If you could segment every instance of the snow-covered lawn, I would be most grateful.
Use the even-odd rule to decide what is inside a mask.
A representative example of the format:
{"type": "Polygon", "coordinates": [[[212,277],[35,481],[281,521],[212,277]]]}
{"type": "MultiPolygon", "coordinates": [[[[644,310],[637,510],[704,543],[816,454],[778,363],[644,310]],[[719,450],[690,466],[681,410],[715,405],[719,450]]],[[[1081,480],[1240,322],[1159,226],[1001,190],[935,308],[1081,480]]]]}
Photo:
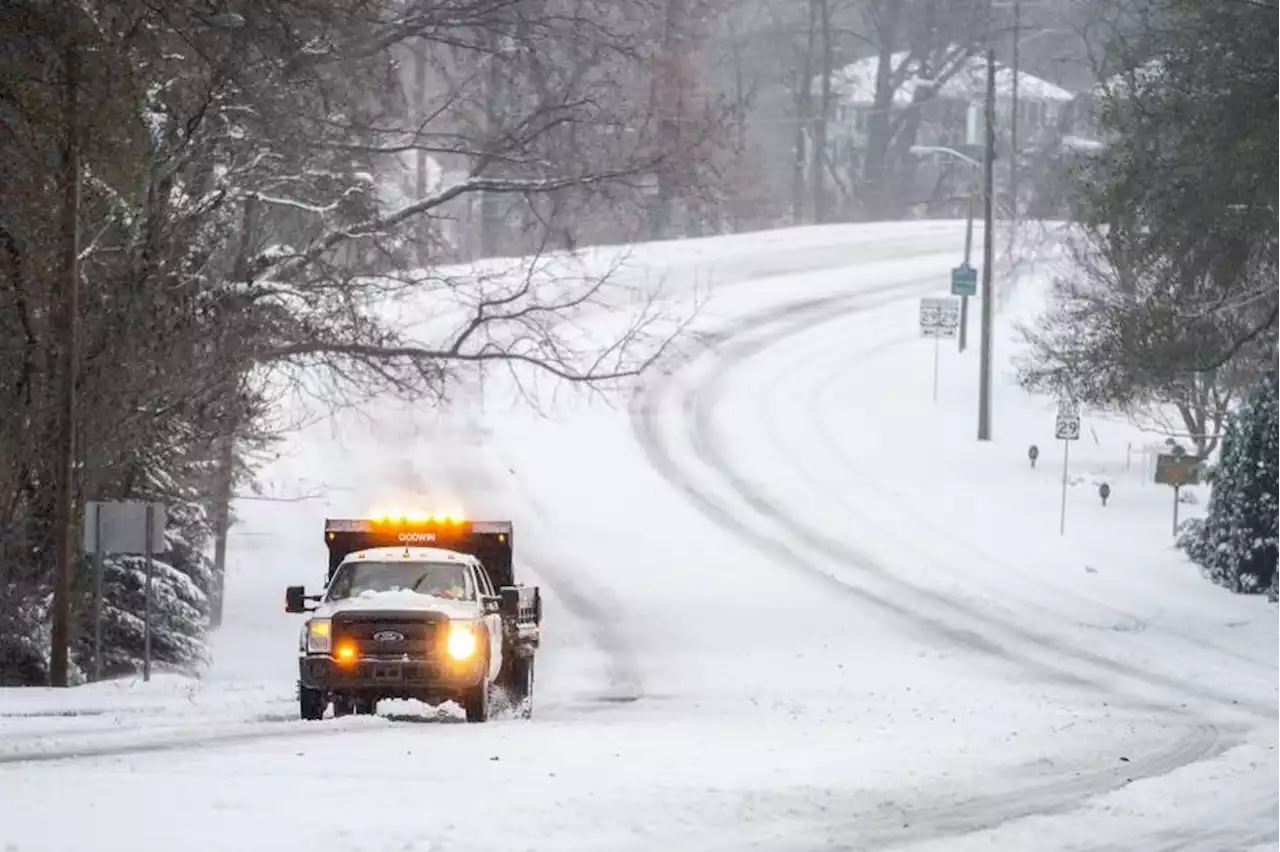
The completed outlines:
{"type": "Polygon", "coordinates": [[[502,379],[444,413],[400,402],[308,427],[270,471],[274,495],[307,499],[242,502],[234,538],[226,625],[214,642],[215,665],[199,682],[167,677],[66,691],[0,691],[0,849],[313,849],[325,843],[352,850],[700,850],[856,848],[1013,849],[1275,848],[1277,810],[1277,607],[1209,586],[1171,545],[1172,492],[1149,482],[1142,449],[1158,438],[1089,411],[1070,458],[1065,535],[1058,532],[1063,446],[1053,440],[1053,401],[1029,398],[1010,383],[1011,321],[1040,309],[1046,269],[1033,269],[1000,303],[993,441],[976,442],[977,300],[969,352],[943,342],[938,402],[932,402],[933,345],[916,332],[916,297],[942,294],[963,238],[958,222],[820,228],[636,247],[626,260],[632,281],[661,280],[677,293],[712,284],[713,298],[698,318],[697,338],[632,394],[602,399],[564,389],[540,415],[514,404],[502,379]],[[455,715],[384,703],[380,718],[296,722],[292,683],[299,620],[282,613],[283,586],[323,578],[322,520],[396,502],[463,507],[471,517],[513,518],[523,578],[544,586],[546,618],[534,720],[452,725],[455,715]],[[1104,508],[1095,487],[1105,479],[1114,491],[1104,508]],[[1042,451],[1034,470],[1026,458],[1031,443],[1042,451]]]}

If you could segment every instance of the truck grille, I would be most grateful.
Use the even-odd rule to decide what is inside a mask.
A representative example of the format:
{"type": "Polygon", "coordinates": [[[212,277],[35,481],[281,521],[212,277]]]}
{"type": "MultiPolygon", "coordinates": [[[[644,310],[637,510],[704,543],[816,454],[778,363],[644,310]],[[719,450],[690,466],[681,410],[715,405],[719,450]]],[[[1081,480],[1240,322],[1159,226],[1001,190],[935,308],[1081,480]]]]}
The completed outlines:
{"type": "Polygon", "coordinates": [[[335,641],[349,640],[354,643],[360,657],[384,657],[402,659],[427,659],[437,656],[437,650],[444,637],[444,627],[448,622],[435,615],[411,616],[376,614],[339,614],[333,621],[335,641]]]}

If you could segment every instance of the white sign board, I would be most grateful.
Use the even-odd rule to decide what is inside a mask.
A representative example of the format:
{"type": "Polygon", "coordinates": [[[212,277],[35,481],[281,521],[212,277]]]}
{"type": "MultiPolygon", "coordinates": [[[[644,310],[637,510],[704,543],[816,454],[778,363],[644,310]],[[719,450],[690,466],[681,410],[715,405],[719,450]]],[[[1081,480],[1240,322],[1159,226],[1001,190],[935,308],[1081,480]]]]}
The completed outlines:
{"type": "Polygon", "coordinates": [[[960,300],[953,297],[921,297],[919,312],[919,323],[922,336],[934,338],[952,338],[957,336],[960,322],[960,300]]]}
{"type": "Polygon", "coordinates": [[[1080,436],[1081,424],[1078,404],[1067,400],[1061,400],[1059,404],[1055,422],[1055,438],[1061,440],[1078,440],[1080,436]]]}
{"type": "Polygon", "coordinates": [[[132,501],[93,502],[86,503],[84,525],[84,545],[86,552],[95,553],[101,548],[101,553],[120,554],[144,554],[149,550],[153,555],[167,551],[168,547],[165,539],[166,513],[164,504],[132,501]],[[147,507],[151,506],[151,547],[147,548],[147,507]]]}
{"type": "Polygon", "coordinates": [[[981,102],[967,104],[966,115],[966,128],[965,139],[967,147],[981,147],[986,144],[985,109],[985,104],[981,102]]]}

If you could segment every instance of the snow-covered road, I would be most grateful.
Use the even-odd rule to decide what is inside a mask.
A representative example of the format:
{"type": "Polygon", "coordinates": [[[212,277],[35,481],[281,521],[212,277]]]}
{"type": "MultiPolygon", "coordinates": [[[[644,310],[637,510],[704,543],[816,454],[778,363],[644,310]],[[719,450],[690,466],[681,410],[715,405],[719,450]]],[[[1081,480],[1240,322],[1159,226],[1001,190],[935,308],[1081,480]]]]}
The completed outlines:
{"type": "MultiPolygon", "coordinates": [[[[568,396],[545,417],[522,410],[493,385],[484,400],[446,414],[399,405],[307,428],[269,474],[284,493],[315,492],[314,500],[243,502],[235,537],[226,626],[217,637],[215,665],[204,680],[109,684],[65,693],[0,691],[0,850],[268,849],[440,850],[1205,849],[1276,848],[1277,629],[1275,605],[1230,595],[1205,583],[1169,546],[1165,495],[1131,468],[1133,430],[1093,417],[1074,457],[1067,535],[1058,535],[1059,467],[1027,468],[1026,444],[1052,445],[1051,413],[1004,381],[997,382],[994,442],[973,441],[977,351],[944,353],[939,403],[930,401],[932,347],[915,333],[915,297],[941,293],[963,236],[955,222],[811,229],[639,248],[638,262],[663,267],[668,280],[715,283],[717,298],[698,324],[698,343],[627,400],[568,396]],[[378,717],[298,723],[291,689],[298,622],[280,612],[283,586],[323,575],[322,520],[398,499],[461,503],[472,517],[513,517],[520,565],[547,597],[535,719],[473,726],[392,704],[378,717]],[[1099,476],[1114,484],[1115,498],[1104,510],[1089,490],[1099,476]]],[[[1008,363],[1008,320],[1037,307],[1036,277],[1028,277],[1002,313],[997,358],[1008,363]]]]}

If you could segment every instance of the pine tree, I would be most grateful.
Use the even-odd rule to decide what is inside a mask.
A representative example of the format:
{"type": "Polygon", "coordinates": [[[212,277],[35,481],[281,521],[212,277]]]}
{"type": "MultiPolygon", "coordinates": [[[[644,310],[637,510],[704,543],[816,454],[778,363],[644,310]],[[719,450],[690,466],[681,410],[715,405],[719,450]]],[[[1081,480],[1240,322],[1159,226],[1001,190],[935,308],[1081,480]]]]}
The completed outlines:
{"type": "Polygon", "coordinates": [[[1189,526],[1178,543],[1213,582],[1238,592],[1253,593],[1271,592],[1276,584],[1278,531],[1280,444],[1276,378],[1274,372],[1231,416],[1224,436],[1219,464],[1209,476],[1212,494],[1207,515],[1203,521],[1189,526]]]}
{"type": "MultiPolygon", "coordinates": [[[[191,462],[179,448],[166,453],[156,450],[147,457],[154,466],[143,474],[130,499],[155,500],[166,505],[166,551],[152,560],[152,663],[155,670],[193,673],[207,661],[206,642],[212,580],[212,563],[204,549],[209,541],[210,523],[200,492],[202,462],[191,462]]],[[[144,658],[147,562],[142,556],[109,556],[103,560],[102,641],[103,653],[102,675],[106,678],[128,676],[142,672],[144,658]]],[[[74,660],[83,672],[93,670],[92,570],[87,559],[82,564],[78,598],[81,623],[74,660]]]]}

